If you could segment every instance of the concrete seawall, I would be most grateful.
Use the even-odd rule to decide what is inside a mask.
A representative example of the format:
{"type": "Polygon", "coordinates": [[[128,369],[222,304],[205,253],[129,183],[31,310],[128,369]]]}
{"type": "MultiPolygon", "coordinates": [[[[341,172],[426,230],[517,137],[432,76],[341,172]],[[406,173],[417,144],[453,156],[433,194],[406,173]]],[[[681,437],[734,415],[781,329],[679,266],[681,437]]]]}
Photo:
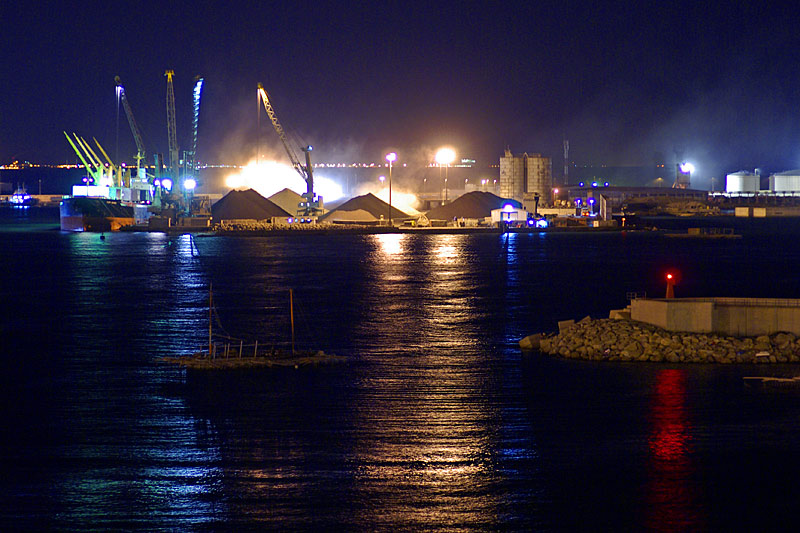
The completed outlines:
{"type": "Polygon", "coordinates": [[[631,320],[609,319],[591,319],[587,317],[579,322],[567,321],[559,323],[560,333],[551,335],[533,335],[521,340],[519,345],[524,349],[537,349],[543,353],[569,358],[590,360],[689,363],[791,363],[800,362],[800,340],[795,334],[782,332],[754,337],[738,337],[706,333],[674,332],[652,325],[631,320]]]}
{"type": "Polygon", "coordinates": [[[747,298],[677,298],[673,299],[635,299],[630,302],[630,317],[634,320],[647,323],[671,331],[682,331],[696,333],[714,333],[736,337],[747,336],[770,335],[777,332],[788,332],[800,337],[800,300],[792,299],[747,298]]]}

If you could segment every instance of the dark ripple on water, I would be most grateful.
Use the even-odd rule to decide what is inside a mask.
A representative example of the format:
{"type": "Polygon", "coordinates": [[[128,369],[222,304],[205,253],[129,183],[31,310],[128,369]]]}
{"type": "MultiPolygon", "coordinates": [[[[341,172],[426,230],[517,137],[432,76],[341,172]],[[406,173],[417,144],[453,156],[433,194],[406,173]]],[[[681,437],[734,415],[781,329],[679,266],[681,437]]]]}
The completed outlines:
{"type": "MultiPolygon", "coordinates": [[[[424,236],[398,235],[249,239],[196,237],[148,234],[76,235],[1,231],[7,276],[2,308],[4,372],[4,495],[0,515],[11,528],[188,529],[488,529],[544,530],[625,528],[698,529],[780,523],[797,495],[798,396],[751,395],[741,388],[742,368],[598,365],[533,357],[522,360],[514,342],[527,333],[552,328],[556,319],[601,312],[624,303],[624,292],[652,284],[664,258],[678,257],[686,272],[705,272],[708,253],[693,255],[647,236],[424,236]],[[188,373],[155,363],[159,356],[190,352],[206,342],[208,282],[213,282],[221,319],[231,334],[257,336],[262,343],[285,343],[288,337],[287,288],[295,288],[299,342],[352,358],[346,365],[318,369],[210,375],[188,373]]],[[[741,268],[754,271],[797,259],[793,250],[778,256],[739,253],[750,243],[714,243],[715,272],[698,282],[735,291],[734,278],[741,268]]],[[[796,296],[800,288],[783,280],[783,295],[796,296]]],[[[769,282],[749,289],[769,292],[769,282]]]]}

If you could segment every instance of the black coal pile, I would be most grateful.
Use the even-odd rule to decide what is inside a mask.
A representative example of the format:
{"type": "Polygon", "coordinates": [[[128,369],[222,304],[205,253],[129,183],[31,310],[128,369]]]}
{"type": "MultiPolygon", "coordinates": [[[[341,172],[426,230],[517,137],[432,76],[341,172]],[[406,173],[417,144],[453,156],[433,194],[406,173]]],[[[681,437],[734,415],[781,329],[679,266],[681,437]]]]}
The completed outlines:
{"type": "MultiPolygon", "coordinates": [[[[389,204],[378,198],[370,192],[368,194],[356,197],[340,205],[334,210],[320,217],[320,221],[337,218],[343,218],[346,216],[344,212],[364,211],[369,213],[379,220],[382,215],[386,219],[389,215],[389,204]]],[[[394,207],[392,207],[392,218],[400,220],[411,218],[410,216],[394,207]]]]}
{"type": "Polygon", "coordinates": [[[520,203],[513,200],[505,199],[488,192],[475,191],[465,194],[448,204],[434,208],[427,212],[426,215],[430,220],[450,220],[463,218],[476,219],[490,217],[492,210],[501,208],[505,205],[510,203],[516,207],[521,207],[520,203]]]}
{"type": "Polygon", "coordinates": [[[214,204],[211,209],[212,213],[212,218],[217,221],[223,220],[246,219],[262,220],[274,217],[288,217],[292,215],[254,190],[250,189],[243,191],[238,191],[234,190],[230,192],[214,204]]]}

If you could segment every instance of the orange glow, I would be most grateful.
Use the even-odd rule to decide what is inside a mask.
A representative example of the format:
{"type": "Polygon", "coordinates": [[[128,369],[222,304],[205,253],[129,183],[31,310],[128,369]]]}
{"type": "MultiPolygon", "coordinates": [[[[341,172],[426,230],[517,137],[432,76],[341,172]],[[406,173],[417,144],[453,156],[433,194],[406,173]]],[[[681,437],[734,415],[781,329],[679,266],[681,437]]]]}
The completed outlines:
{"type": "Polygon", "coordinates": [[[673,275],[671,274],[667,274],[667,278],[668,280],[672,280],[673,279],[673,275]]]}

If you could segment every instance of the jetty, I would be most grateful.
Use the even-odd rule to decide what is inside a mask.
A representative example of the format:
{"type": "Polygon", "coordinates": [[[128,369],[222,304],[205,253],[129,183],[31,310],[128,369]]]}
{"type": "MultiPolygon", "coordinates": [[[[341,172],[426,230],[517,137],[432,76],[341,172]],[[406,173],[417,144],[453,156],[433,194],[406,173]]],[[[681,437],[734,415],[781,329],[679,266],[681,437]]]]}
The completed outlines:
{"type": "Polygon", "coordinates": [[[742,298],[717,297],[711,298],[674,298],[675,275],[667,274],[667,298],[645,298],[632,293],[631,303],[625,309],[611,310],[607,319],[593,319],[588,316],[578,322],[565,320],[558,323],[559,333],[530,335],[519,341],[522,350],[535,350],[564,357],[595,360],[709,363],[800,363],[800,299],[742,298]]]}

